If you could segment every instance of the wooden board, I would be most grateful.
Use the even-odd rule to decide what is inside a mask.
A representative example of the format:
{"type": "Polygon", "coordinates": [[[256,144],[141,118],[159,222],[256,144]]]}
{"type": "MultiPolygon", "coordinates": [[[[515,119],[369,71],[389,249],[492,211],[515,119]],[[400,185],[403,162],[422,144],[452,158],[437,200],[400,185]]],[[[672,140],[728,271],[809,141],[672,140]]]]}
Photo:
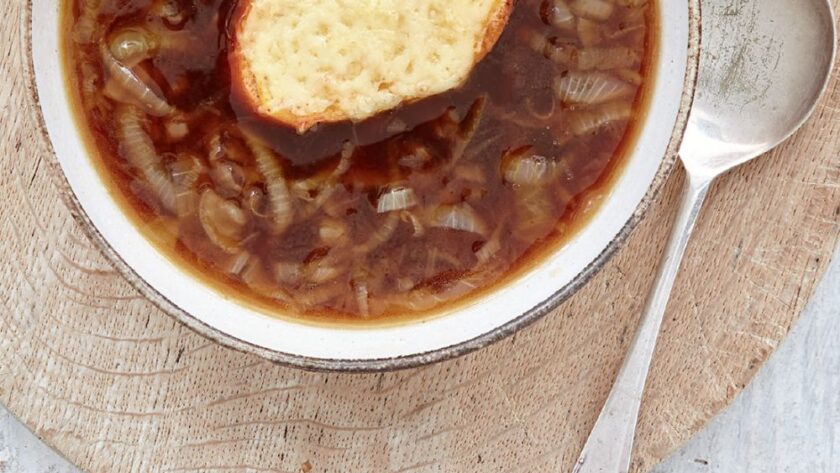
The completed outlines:
{"type": "MultiPolygon", "coordinates": [[[[338,375],[310,373],[277,366],[215,344],[164,315],[123,281],[85,237],[61,202],[45,168],[31,114],[24,97],[19,21],[0,23],[0,108],[1,216],[0,229],[0,400],[29,427],[85,471],[419,472],[568,471],[596,417],[629,342],[667,230],[667,223],[682,176],[677,172],[631,240],[588,285],[552,315],[515,336],[464,358],[420,369],[376,375],[338,375]]],[[[645,471],[697,431],[745,386],[789,330],[823,272],[840,236],[840,84],[836,78],[811,124],[775,152],[719,181],[712,192],[675,289],[641,415],[634,471],[645,471]]],[[[733,8],[746,8],[751,0],[715,0],[706,15],[728,18],[733,8]]],[[[23,0],[8,0],[0,7],[7,18],[18,19],[23,0]]]]}

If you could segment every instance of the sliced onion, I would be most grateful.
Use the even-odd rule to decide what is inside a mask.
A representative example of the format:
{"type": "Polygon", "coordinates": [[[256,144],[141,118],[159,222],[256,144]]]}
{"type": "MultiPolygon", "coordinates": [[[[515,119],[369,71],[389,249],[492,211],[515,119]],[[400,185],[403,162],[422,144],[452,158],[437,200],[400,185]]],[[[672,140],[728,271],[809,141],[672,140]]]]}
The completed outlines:
{"type": "Polygon", "coordinates": [[[541,238],[545,236],[550,227],[554,225],[555,220],[551,217],[554,215],[554,205],[548,196],[545,187],[536,186],[522,187],[520,191],[516,193],[517,215],[516,231],[511,235],[521,241],[530,241],[536,238],[541,238]]]}
{"type": "Polygon", "coordinates": [[[581,43],[585,47],[591,47],[597,45],[603,41],[602,27],[600,23],[583,18],[581,18],[577,24],[577,33],[581,43]]]}
{"type": "Polygon", "coordinates": [[[593,47],[579,50],[578,55],[578,68],[582,70],[601,70],[624,69],[637,67],[641,62],[641,55],[637,50],[627,47],[593,47]]]}
{"type": "Polygon", "coordinates": [[[418,312],[432,309],[446,302],[460,298],[474,291],[478,286],[475,282],[466,279],[462,279],[455,282],[447,288],[439,292],[434,292],[427,288],[415,289],[392,298],[390,302],[397,307],[406,308],[412,311],[418,312]]]}
{"type": "Polygon", "coordinates": [[[101,51],[107,73],[118,89],[124,93],[125,97],[120,94],[113,94],[112,99],[125,103],[135,104],[142,107],[146,113],[159,117],[168,115],[175,110],[165,99],[159,96],[129,68],[117,61],[108,49],[103,44],[101,51]]]}
{"type": "Polygon", "coordinates": [[[382,194],[379,199],[377,205],[377,213],[385,213],[412,208],[418,204],[418,200],[413,189],[404,187],[394,187],[382,194]]]}
{"type": "Polygon", "coordinates": [[[204,166],[198,157],[190,153],[184,153],[179,155],[176,161],[172,163],[169,167],[172,176],[173,182],[178,188],[191,188],[198,180],[201,175],[204,171],[204,166]]]}
{"type": "Polygon", "coordinates": [[[328,176],[324,178],[323,174],[294,182],[291,189],[295,197],[308,203],[303,212],[305,217],[311,216],[320,210],[340,187],[339,181],[349,170],[352,164],[352,158],[355,152],[355,147],[350,141],[344,143],[338,164],[328,176]]]}
{"type": "Polygon", "coordinates": [[[290,187],[290,191],[294,198],[307,202],[311,202],[315,200],[315,196],[318,187],[318,183],[310,179],[305,179],[303,180],[298,180],[293,182],[290,187]]]}
{"type": "Polygon", "coordinates": [[[319,229],[319,236],[324,243],[332,247],[345,246],[348,242],[347,228],[343,221],[331,218],[327,218],[323,220],[319,229]]]}
{"type": "Polygon", "coordinates": [[[251,211],[251,213],[260,218],[266,218],[270,216],[266,211],[266,197],[264,192],[260,187],[252,186],[245,191],[244,203],[247,209],[251,211]]]}
{"type": "Polygon", "coordinates": [[[168,139],[172,141],[179,141],[185,138],[190,133],[189,127],[184,116],[179,114],[166,121],[165,127],[168,139]]]}
{"type": "Polygon", "coordinates": [[[464,120],[461,122],[459,130],[455,137],[455,141],[452,147],[451,156],[449,166],[454,166],[462,157],[475,136],[481,122],[487,101],[485,96],[483,96],[475,101],[464,120]]]}
{"type": "Polygon", "coordinates": [[[278,235],[284,233],[292,222],[295,215],[292,198],[282,169],[274,153],[256,139],[249,136],[246,140],[254,155],[258,169],[265,179],[272,215],[272,231],[278,235]]]}
{"type": "Polygon", "coordinates": [[[636,91],[633,86],[608,74],[601,72],[571,72],[566,75],[557,79],[554,85],[554,90],[558,98],[567,103],[589,105],[602,103],[631,95],[636,91]]]}
{"type": "Polygon", "coordinates": [[[289,262],[277,262],[274,266],[274,276],[276,281],[283,284],[292,285],[296,285],[300,283],[302,276],[302,269],[300,264],[289,262]]]}
{"type": "Polygon", "coordinates": [[[576,68],[577,60],[577,49],[574,45],[561,43],[557,43],[541,33],[531,30],[524,31],[525,40],[532,50],[558,64],[567,68],[576,68]]]}
{"type": "Polygon", "coordinates": [[[322,306],[327,303],[346,293],[346,287],[343,285],[332,283],[331,284],[317,285],[295,293],[295,300],[306,308],[312,308],[318,306],[322,306]]]}
{"type": "Polygon", "coordinates": [[[189,153],[180,154],[178,159],[169,166],[169,170],[177,193],[176,198],[177,213],[179,217],[185,217],[193,214],[196,209],[196,203],[198,195],[195,185],[204,170],[203,164],[197,157],[189,153]]]}
{"type": "Polygon", "coordinates": [[[246,251],[242,251],[230,259],[227,266],[226,271],[230,274],[235,275],[239,275],[245,268],[251,257],[250,253],[246,251]]]}
{"type": "Polygon", "coordinates": [[[129,163],[140,172],[145,182],[167,210],[174,213],[177,209],[175,187],[163,168],[161,158],[157,153],[150,137],[144,128],[144,117],[140,110],[132,106],[120,106],[116,112],[116,116],[118,127],[118,136],[122,153],[129,163]]]}
{"type": "Polygon", "coordinates": [[[216,161],[213,165],[209,174],[211,178],[216,185],[218,191],[229,196],[239,195],[242,191],[245,183],[245,174],[242,168],[235,163],[227,161],[216,161]]]}
{"type": "Polygon", "coordinates": [[[207,189],[202,193],[199,204],[199,215],[202,226],[210,240],[218,247],[226,252],[233,254],[239,252],[244,230],[247,223],[247,216],[244,212],[235,202],[223,199],[211,189],[207,189]]]}
{"type": "Polygon", "coordinates": [[[450,138],[458,134],[460,117],[457,111],[454,107],[449,107],[445,113],[434,122],[433,126],[433,130],[436,136],[441,139],[450,138]]]}
{"type": "Polygon", "coordinates": [[[433,213],[429,226],[435,227],[463,231],[484,235],[488,232],[486,225],[481,218],[469,204],[465,203],[455,205],[442,206],[433,213]]]}
{"type": "Polygon", "coordinates": [[[568,122],[573,132],[578,136],[588,134],[597,131],[603,127],[610,124],[631,119],[632,113],[632,104],[627,101],[617,101],[603,104],[592,109],[578,111],[569,115],[568,122]]]}
{"type": "Polygon", "coordinates": [[[316,262],[309,272],[307,278],[311,283],[318,284],[322,284],[333,280],[341,274],[341,270],[333,266],[325,265],[320,262],[316,262]]]}
{"type": "Polygon", "coordinates": [[[418,144],[414,144],[410,152],[399,158],[398,163],[400,166],[412,169],[420,169],[434,158],[431,153],[426,146],[418,144]]]}
{"type": "Polygon", "coordinates": [[[297,310],[300,310],[295,300],[290,297],[289,294],[281,289],[264,275],[260,259],[256,258],[251,258],[240,275],[243,282],[256,293],[269,298],[277,300],[289,305],[297,310]]]}
{"type": "Polygon", "coordinates": [[[114,58],[122,64],[129,68],[133,67],[149,57],[157,49],[157,45],[149,33],[138,28],[128,28],[117,33],[111,41],[109,49],[114,58]]]}
{"type": "Polygon", "coordinates": [[[579,16],[601,21],[605,21],[611,17],[614,10],[614,6],[613,3],[607,0],[575,0],[571,7],[572,11],[579,16]]]}
{"type": "Polygon", "coordinates": [[[186,15],[179,6],[177,2],[173,0],[164,0],[157,3],[153,11],[170,27],[178,27],[184,24],[187,19],[186,15]]]}
{"type": "Polygon", "coordinates": [[[355,152],[355,146],[351,141],[346,141],[343,145],[338,165],[332,172],[329,180],[333,182],[339,179],[349,171],[352,163],[352,158],[355,152]]]}
{"type": "Polygon", "coordinates": [[[80,15],[78,20],[74,26],[73,33],[74,40],[78,43],[83,44],[91,44],[95,42],[97,37],[101,35],[98,22],[99,11],[103,0],[82,0],[80,3],[80,15]]]}
{"type": "Polygon", "coordinates": [[[98,85],[100,80],[100,72],[98,67],[93,63],[85,60],[79,64],[81,76],[81,89],[86,102],[92,104],[94,104],[103,100],[102,96],[99,94],[100,86],[98,85]]]}
{"type": "Polygon", "coordinates": [[[555,160],[542,156],[525,152],[507,159],[503,159],[503,175],[506,181],[513,184],[522,186],[531,185],[543,185],[552,181],[557,176],[560,169],[559,163],[555,160]]]}
{"type": "Polygon", "coordinates": [[[359,313],[362,317],[366,318],[370,316],[369,299],[369,290],[367,284],[363,281],[354,281],[353,283],[354,293],[359,313]]]}
{"type": "Polygon", "coordinates": [[[625,81],[638,87],[642,85],[644,78],[641,73],[635,70],[629,69],[620,69],[613,71],[618,77],[625,81]]]}
{"type": "Polygon", "coordinates": [[[211,162],[224,158],[226,156],[226,152],[221,140],[221,135],[215,133],[209,138],[208,149],[208,157],[211,162]]]}
{"type": "Polygon", "coordinates": [[[564,29],[569,29],[573,27],[575,18],[565,0],[544,0],[541,7],[541,14],[543,21],[557,28],[564,29]]]}
{"type": "Polygon", "coordinates": [[[480,264],[483,264],[487,262],[495,255],[501,250],[501,245],[500,241],[498,237],[494,237],[487,241],[475,254],[477,259],[480,264]]]}
{"type": "Polygon", "coordinates": [[[325,201],[322,208],[325,214],[335,218],[345,218],[348,211],[356,206],[358,198],[356,195],[350,193],[343,184],[336,184],[321,192],[328,192],[332,198],[325,201]]]}

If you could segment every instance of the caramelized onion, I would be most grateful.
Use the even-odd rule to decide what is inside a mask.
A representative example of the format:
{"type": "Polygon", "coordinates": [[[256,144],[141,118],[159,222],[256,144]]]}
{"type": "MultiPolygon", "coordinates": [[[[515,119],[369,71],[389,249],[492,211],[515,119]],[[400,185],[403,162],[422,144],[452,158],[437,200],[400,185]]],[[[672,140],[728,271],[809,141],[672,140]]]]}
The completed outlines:
{"type": "Polygon", "coordinates": [[[525,151],[516,155],[503,160],[503,174],[505,181],[519,186],[532,185],[543,185],[548,183],[555,179],[561,167],[557,161],[552,159],[525,151]]]}
{"type": "Polygon", "coordinates": [[[100,25],[97,23],[102,0],[82,0],[80,3],[80,15],[78,20],[74,26],[73,33],[73,37],[75,41],[81,44],[93,44],[101,34],[100,25]]]}
{"type": "Polygon", "coordinates": [[[247,222],[247,216],[235,202],[224,199],[211,189],[207,189],[202,193],[199,204],[199,215],[202,226],[210,240],[218,247],[226,252],[233,254],[240,250],[240,244],[243,238],[244,229],[247,222]]]}
{"type": "Polygon", "coordinates": [[[632,104],[625,101],[617,101],[603,104],[592,109],[582,110],[572,114],[568,118],[570,127],[575,134],[580,136],[598,131],[602,127],[617,122],[625,121],[630,119],[632,115],[632,104]]]}
{"type": "Polygon", "coordinates": [[[363,281],[354,281],[353,286],[355,298],[360,315],[365,318],[370,317],[369,296],[369,292],[367,284],[363,281]]]}
{"type": "Polygon", "coordinates": [[[242,251],[231,258],[228,262],[226,270],[228,274],[235,275],[239,275],[245,268],[251,257],[250,253],[246,251],[242,251]]]}
{"type": "Polygon", "coordinates": [[[483,235],[487,233],[487,229],[486,225],[474,209],[466,203],[455,205],[442,206],[432,213],[432,217],[429,226],[469,232],[483,235]]]}
{"type": "Polygon", "coordinates": [[[299,284],[302,277],[302,269],[300,264],[289,262],[279,262],[274,265],[274,272],[275,280],[284,284],[295,285],[299,284]]]}
{"type": "Polygon", "coordinates": [[[132,106],[121,106],[116,111],[118,130],[118,135],[123,155],[129,163],[138,170],[148,185],[166,210],[174,213],[177,209],[175,187],[163,169],[161,158],[157,153],[152,140],[144,128],[144,118],[140,110],[132,106]]]}
{"type": "Polygon", "coordinates": [[[281,167],[274,153],[256,139],[249,136],[247,142],[253,153],[259,171],[265,179],[272,215],[272,229],[275,234],[283,234],[292,222],[294,217],[294,209],[291,195],[281,167]]]}
{"type": "Polygon", "coordinates": [[[614,10],[614,5],[611,1],[605,0],[575,0],[571,6],[572,11],[579,16],[601,21],[605,21],[611,17],[614,10]]]}
{"type": "Polygon", "coordinates": [[[635,88],[631,85],[606,73],[598,72],[570,72],[555,81],[554,88],[557,97],[567,103],[589,105],[602,103],[631,95],[635,92],[635,88]]]}
{"type": "Polygon", "coordinates": [[[544,0],[541,6],[541,16],[544,22],[560,29],[568,29],[573,27],[575,18],[565,0],[544,0]]]}
{"type": "Polygon", "coordinates": [[[341,274],[341,270],[333,266],[326,265],[321,262],[315,262],[308,272],[307,278],[311,283],[318,284],[322,284],[334,280],[341,274]]]}
{"type": "Polygon", "coordinates": [[[113,82],[121,93],[113,93],[112,98],[117,101],[141,106],[147,114],[159,117],[168,115],[174,111],[173,107],[167,103],[165,99],[158,95],[129,68],[115,59],[109,50],[103,44],[101,51],[104,65],[109,76],[109,80],[113,82]]]}
{"type": "Polygon", "coordinates": [[[235,163],[226,161],[220,161],[213,164],[210,172],[210,176],[216,185],[218,191],[229,196],[239,195],[241,193],[245,183],[245,177],[243,169],[235,163]]]}
{"type": "Polygon", "coordinates": [[[402,187],[395,187],[388,190],[380,196],[377,205],[377,213],[387,213],[392,211],[403,210],[411,208],[418,204],[418,200],[413,189],[402,187]]]}
{"type": "Polygon", "coordinates": [[[195,185],[204,170],[203,164],[196,156],[187,153],[178,156],[178,159],[169,166],[169,169],[176,192],[176,203],[178,216],[182,218],[193,214],[196,208],[197,192],[195,185]]]}
{"type": "Polygon", "coordinates": [[[133,67],[151,56],[157,48],[157,43],[148,32],[137,28],[128,28],[116,34],[110,42],[109,50],[113,57],[122,64],[129,68],[133,67]]]}
{"type": "Polygon", "coordinates": [[[322,241],[331,247],[337,247],[346,245],[348,242],[348,232],[346,224],[340,220],[331,218],[327,218],[323,220],[319,229],[319,236],[322,241]]]}
{"type": "Polygon", "coordinates": [[[458,132],[455,137],[455,142],[452,148],[452,155],[450,161],[450,167],[455,165],[460,160],[468,146],[472,141],[481,122],[487,101],[485,97],[480,97],[472,106],[469,112],[461,124],[458,132]]]}

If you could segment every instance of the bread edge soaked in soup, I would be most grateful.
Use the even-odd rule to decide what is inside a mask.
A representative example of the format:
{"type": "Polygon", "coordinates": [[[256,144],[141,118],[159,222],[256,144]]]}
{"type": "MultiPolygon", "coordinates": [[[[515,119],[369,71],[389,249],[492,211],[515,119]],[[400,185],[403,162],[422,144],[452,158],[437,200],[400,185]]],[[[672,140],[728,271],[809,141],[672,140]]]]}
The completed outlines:
{"type": "MultiPolygon", "coordinates": [[[[410,53],[396,61],[387,61],[387,55],[372,49],[355,55],[365,57],[364,67],[387,72],[384,89],[382,75],[367,82],[359,80],[360,74],[338,79],[339,84],[335,89],[357,89],[361,93],[348,93],[339,98],[310,93],[320,82],[337,80],[334,73],[311,74],[302,82],[289,82],[291,74],[298,73],[289,69],[314,70],[313,63],[297,68],[279,66],[279,73],[270,78],[264,72],[260,78],[255,70],[271,70],[272,55],[255,46],[257,35],[268,35],[258,39],[276,44],[281,41],[299,45],[314,44],[311,36],[297,38],[295,33],[276,26],[275,19],[267,15],[253,16],[254,11],[275,8],[291,0],[241,0],[232,13],[228,59],[231,73],[231,94],[235,100],[257,116],[288,126],[302,134],[317,124],[348,121],[358,122],[390,109],[456,88],[466,81],[475,65],[492,50],[504,30],[516,0],[488,0],[487,13],[482,19],[482,27],[473,27],[467,32],[472,32],[471,59],[462,54],[448,60],[457,66],[455,71],[448,71],[443,67],[431,67],[423,61],[422,54],[433,55],[437,44],[416,44],[401,51],[410,53]],[[410,77],[405,74],[405,61],[422,65],[422,70],[410,77]],[[393,85],[396,81],[415,79],[424,79],[393,85]],[[285,95],[272,94],[279,88],[285,95]]],[[[293,47],[296,60],[319,62],[329,70],[330,61],[340,62],[345,59],[325,48],[307,47],[308,51],[299,51],[293,47]]],[[[408,6],[416,1],[449,12],[469,9],[475,0],[404,0],[408,6]]],[[[313,16],[326,25],[336,21],[340,12],[324,11],[322,21],[318,12],[313,16]]],[[[297,1],[298,5],[352,3],[346,1],[321,0],[313,2],[297,1]]],[[[350,16],[370,26],[372,19],[350,16]]],[[[368,43],[370,48],[381,49],[381,44],[368,43]]],[[[307,12],[307,22],[312,22],[313,12],[307,12]]],[[[425,27],[425,22],[416,22],[412,27],[425,27]]],[[[434,28],[428,28],[425,35],[434,35],[434,28]]],[[[360,44],[351,37],[349,43],[360,44]]],[[[462,43],[459,53],[467,48],[462,43]]],[[[396,41],[397,48],[405,44],[396,41]]]]}

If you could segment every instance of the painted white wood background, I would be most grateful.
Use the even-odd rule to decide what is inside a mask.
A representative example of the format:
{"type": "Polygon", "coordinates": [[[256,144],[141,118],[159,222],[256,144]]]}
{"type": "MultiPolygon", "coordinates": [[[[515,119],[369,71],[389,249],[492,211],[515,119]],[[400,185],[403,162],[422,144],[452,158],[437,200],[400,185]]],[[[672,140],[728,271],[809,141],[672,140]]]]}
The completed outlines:
{"type": "MultiPolygon", "coordinates": [[[[840,473],[840,247],[833,263],[812,300],[788,338],[762,369],[754,382],[736,399],[732,405],[680,450],[656,469],[654,473],[840,473]]],[[[75,468],[41,442],[0,406],[0,473],[76,473],[75,468]]]]}

